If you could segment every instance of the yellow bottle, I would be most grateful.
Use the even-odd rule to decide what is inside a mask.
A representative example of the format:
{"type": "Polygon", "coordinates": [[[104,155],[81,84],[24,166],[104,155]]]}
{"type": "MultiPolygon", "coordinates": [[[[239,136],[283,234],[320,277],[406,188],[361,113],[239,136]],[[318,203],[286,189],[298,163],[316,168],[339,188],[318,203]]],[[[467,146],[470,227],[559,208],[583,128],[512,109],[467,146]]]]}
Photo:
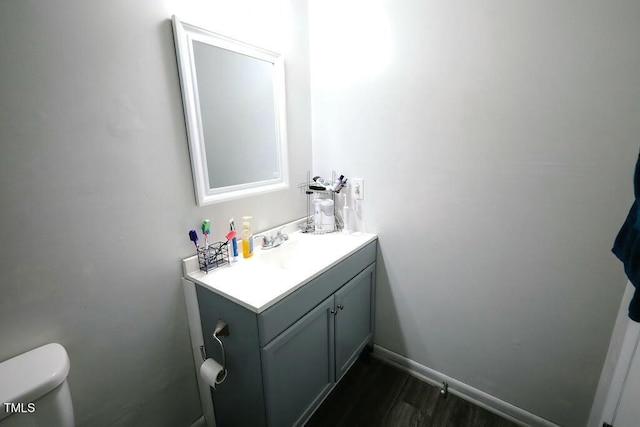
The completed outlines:
{"type": "Polygon", "coordinates": [[[253,254],[253,237],[251,233],[249,220],[253,218],[250,216],[244,216],[243,219],[243,226],[242,247],[243,257],[246,259],[251,257],[253,254]]]}

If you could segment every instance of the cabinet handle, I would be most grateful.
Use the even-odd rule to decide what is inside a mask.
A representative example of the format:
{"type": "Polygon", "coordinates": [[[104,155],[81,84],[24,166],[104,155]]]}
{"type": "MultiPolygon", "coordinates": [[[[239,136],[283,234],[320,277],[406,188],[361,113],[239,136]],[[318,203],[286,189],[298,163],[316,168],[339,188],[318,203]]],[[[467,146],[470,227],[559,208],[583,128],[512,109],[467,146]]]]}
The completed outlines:
{"type": "Polygon", "coordinates": [[[337,308],[341,310],[344,309],[344,306],[340,304],[339,305],[338,303],[337,308]]]}
{"type": "Polygon", "coordinates": [[[333,309],[330,309],[330,313],[334,315],[338,314],[337,313],[337,311],[333,309]]]}

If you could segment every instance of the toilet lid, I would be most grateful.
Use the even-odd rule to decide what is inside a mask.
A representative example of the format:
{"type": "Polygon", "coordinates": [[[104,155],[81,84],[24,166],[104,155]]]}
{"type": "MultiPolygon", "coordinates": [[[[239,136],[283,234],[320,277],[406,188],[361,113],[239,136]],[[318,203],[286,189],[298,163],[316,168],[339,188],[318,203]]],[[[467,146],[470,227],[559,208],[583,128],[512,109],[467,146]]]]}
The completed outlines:
{"type": "MultiPolygon", "coordinates": [[[[66,350],[60,344],[51,343],[24,353],[0,363],[0,403],[28,403],[36,400],[57,387],[64,382],[69,372],[70,364],[66,350]]],[[[0,413],[0,419],[7,417],[3,409],[0,413]]]]}

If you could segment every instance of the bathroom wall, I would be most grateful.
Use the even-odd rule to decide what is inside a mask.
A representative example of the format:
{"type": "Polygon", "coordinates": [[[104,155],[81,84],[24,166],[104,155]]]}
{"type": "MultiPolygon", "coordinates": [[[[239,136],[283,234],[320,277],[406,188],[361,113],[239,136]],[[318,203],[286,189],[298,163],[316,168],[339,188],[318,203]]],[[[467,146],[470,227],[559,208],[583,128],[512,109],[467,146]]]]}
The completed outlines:
{"type": "Polygon", "coordinates": [[[604,2],[589,0],[578,3],[542,1],[311,0],[310,8],[313,161],[315,174],[341,173],[365,178],[365,199],[360,206],[365,228],[380,235],[375,343],[562,426],[582,426],[586,424],[626,281],[620,263],[610,254],[611,245],[633,199],[632,177],[639,146],[640,2],[629,1],[604,2]]]}
{"type": "MultiPolygon", "coordinates": [[[[224,2],[164,1],[9,0],[0,2],[0,208],[0,361],[49,342],[59,342],[67,348],[72,363],[69,378],[78,426],[187,426],[201,415],[181,284],[181,260],[194,252],[186,233],[206,218],[213,220],[213,237],[221,239],[230,216],[254,215],[256,231],[300,218],[306,212],[304,196],[296,189],[200,208],[195,203],[170,17],[175,13],[199,25],[210,24],[221,32],[233,26],[237,37],[246,35],[249,28],[273,48],[279,43],[286,55],[288,127],[292,184],[303,182],[311,162],[309,76],[306,2],[235,1],[233,8],[224,2]],[[266,34],[267,29],[286,29],[282,34],[266,34]]],[[[227,160],[240,167],[239,158],[227,160]]]]}

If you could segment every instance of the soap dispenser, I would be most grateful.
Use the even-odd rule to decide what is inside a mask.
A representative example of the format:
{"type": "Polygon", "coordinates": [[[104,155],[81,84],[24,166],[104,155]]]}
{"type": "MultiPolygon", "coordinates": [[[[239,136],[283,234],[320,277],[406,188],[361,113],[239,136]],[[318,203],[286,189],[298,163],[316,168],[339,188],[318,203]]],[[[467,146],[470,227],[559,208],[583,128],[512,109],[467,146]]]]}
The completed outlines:
{"type": "Polygon", "coordinates": [[[243,223],[242,248],[243,256],[245,259],[250,258],[253,254],[253,237],[250,229],[250,225],[249,221],[253,218],[250,216],[246,216],[242,218],[244,222],[243,223]]]}

